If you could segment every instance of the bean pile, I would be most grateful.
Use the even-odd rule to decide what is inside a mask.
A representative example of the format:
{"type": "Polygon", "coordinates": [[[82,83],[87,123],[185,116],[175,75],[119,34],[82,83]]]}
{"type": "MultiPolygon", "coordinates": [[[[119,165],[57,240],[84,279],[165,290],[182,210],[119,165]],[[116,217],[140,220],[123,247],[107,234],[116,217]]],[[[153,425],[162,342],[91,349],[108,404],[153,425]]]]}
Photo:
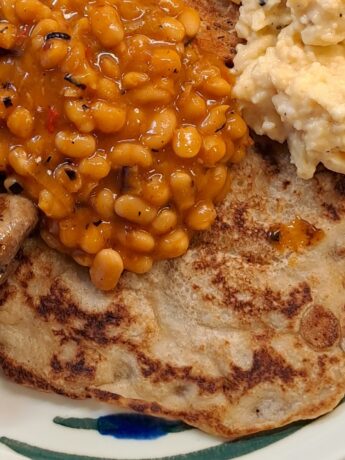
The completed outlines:
{"type": "Polygon", "coordinates": [[[0,169],[6,173],[5,186],[9,192],[25,194],[35,201],[42,212],[41,235],[50,246],[70,255],[80,264],[89,268],[92,281],[99,289],[110,290],[115,287],[124,269],[137,273],[144,273],[151,269],[154,260],[178,257],[187,252],[192,232],[209,229],[216,217],[215,204],[223,199],[230,189],[229,166],[242,160],[249,142],[247,127],[238,112],[231,93],[235,78],[220,59],[199,49],[194,40],[200,25],[199,13],[179,0],[1,0],[0,6],[0,169]]]}

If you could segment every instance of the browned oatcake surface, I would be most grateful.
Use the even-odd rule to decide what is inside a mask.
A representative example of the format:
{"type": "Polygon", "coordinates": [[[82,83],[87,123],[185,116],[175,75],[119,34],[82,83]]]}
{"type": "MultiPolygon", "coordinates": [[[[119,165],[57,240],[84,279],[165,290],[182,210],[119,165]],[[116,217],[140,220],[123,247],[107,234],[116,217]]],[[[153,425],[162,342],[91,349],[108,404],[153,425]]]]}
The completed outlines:
{"type": "Polygon", "coordinates": [[[186,257],[157,264],[148,275],[125,274],[114,294],[105,295],[93,288],[86,273],[70,261],[34,240],[27,241],[20,267],[0,291],[0,361],[6,373],[17,382],[77,398],[96,398],[149,414],[178,418],[209,432],[232,438],[279,426],[300,419],[316,417],[330,410],[340,401],[345,391],[345,361],[342,336],[345,318],[344,302],[345,212],[345,178],[320,171],[312,181],[306,182],[298,179],[283,152],[274,163],[254,153],[233,171],[233,190],[221,208],[214,230],[196,239],[186,257]],[[272,225],[291,222],[298,215],[320,229],[326,234],[321,241],[298,252],[277,250],[266,236],[272,225]]]}
{"type": "MultiPolygon", "coordinates": [[[[150,273],[142,276],[126,274],[113,294],[98,292],[91,284],[86,273],[69,260],[49,249],[36,239],[26,241],[19,268],[0,290],[0,362],[7,375],[19,383],[76,398],[96,398],[144,413],[180,419],[201,429],[230,439],[283,425],[296,420],[316,417],[334,408],[345,393],[345,364],[343,336],[345,320],[345,178],[322,170],[309,182],[299,180],[284,151],[274,156],[252,152],[242,164],[233,168],[233,185],[231,193],[219,210],[219,216],[212,231],[197,237],[187,255],[180,259],[158,263],[150,273]],[[311,244],[312,226],[303,248],[297,252],[289,248],[279,250],[270,230],[278,224],[291,222],[298,216],[323,231],[324,237],[315,244],[311,244]]],[[[212,44],[219,53],[224,43],[224,59],[235,40],[232,34],[221,39],[223,25],[236,18],[236,9],[230,9],[230,19],[224,19],[229,6],[221,3],[217,20],[212,5],[206,2],[196,2],[205,18],[204,34],[198,39],[212,44]],[[219,39],[208,41],[214,33],[219,39]]]]}

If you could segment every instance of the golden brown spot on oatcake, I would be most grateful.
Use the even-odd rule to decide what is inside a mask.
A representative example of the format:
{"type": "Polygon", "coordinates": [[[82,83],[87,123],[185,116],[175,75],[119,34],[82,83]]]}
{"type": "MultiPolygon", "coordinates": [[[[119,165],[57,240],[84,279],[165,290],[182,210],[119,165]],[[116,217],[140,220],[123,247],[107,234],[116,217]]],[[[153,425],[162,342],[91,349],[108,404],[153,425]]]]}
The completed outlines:
{"type": "Polygon", "coordinates": [[[87,313],[80,309],[74,302],[70,290],[58,282],[54,282],[48,294],[41,297],[35,311],[42,319],[47,321],[53,319],[62,325],[67,324],[73,320],[77,320],[78,323],[73,332],[75,339],[81,338],[95,342],[100,345],[106,345],[117,341],[117,336],[109,336],[109,331],[113,330],[120,326],[130,325],[131,318],[126,307],[120,303],[113,303],[107,311],[100,313],[87,313]]]}
{"type": "Polygon", "coordinates": [[[14,286],[10,285],[9,284],[7,280],[4,284],[2,284],[0,291],[0,307],[4,305],[7,301],[10,296],[14,295],[15,291],[16,290],[14,286]]]}
{"type": "Polygon", "coordinates": [[[158,359],[154,359],[132,346],[131,351],[136,353],[137,359],[142,375],[156,383],[181,381],[185,386],[189,383],[193,384],[197,386],[200,394],[209,394],[224,393],[229,398],[233,397],[235,392],[244,393],[262,382],[272,382],[278,380],[286,384],[290,383],[296,378],[305,376],[303,371],[296,370],[290,365],[277,353],[271,347],[263,347],[254,351],[252,368],[248,370],[244,370],[237,366],[234,366],[229,363],[229,374],[220,377],[204,375],[200,370],[196,370],[191,366],[178,366],[168,362],[162,362],[158,359]]]}
{"type": "Polygon", "coordinates": [[[300,334],[310,346],[317,350],[323,350],[334,346],[338,341],[340,337],[340,326],[337,317],[329,310],[320,305],[315,305],[308,309],[302,318],[300,326],[300,334]]]}
{"type": "Polygon", "coordinates": [[[15,275],[21,285],[24,289],[27,289],[29,282],[34,278],[34,274],[32,268],[33,264],[32,260],[25,255],[21,249],[16,256],[16,260],[19,264],[15,272],[15,275]]]}
{"type": "Polygon", "coordinates": [[[76,356],[72,359],[66,362],[59,360],[55,353],[52,358],[50,363],[52,371],[56,374],[64,373],[64,378],[67,380],[72,381],[77,378],[84,377],[90,379],[94,378],[96,370],[96,362],[92,365],[88,363],[84,351],[79,351],[76,356]]]}
{"type": "Polygon", "coordinates": [[[305,372],[296,370],[292,367],[277,353],[273,350],[268,348],[263,348],[254,352],[253,363],[250,370],[244,370],[236,366],[233,366],[231,377],[227,380],[226,391],[230,393],[241,387],[243,393],[243,391],[251,389],[263,382],[272,382],[277,379],[287,384],[291,382],[296,377],[304,377],[305,372]]]}
{"type": "Polygon", "coordinates": [[[216,5],[208,0],[189,0],[188,5],[195,8],[199,11],[201,18],[207,18],[207,21],[203,21],[198,35],[195,39],[200,47],[213,52],[222,57],[227,62],[231,62],[236,52],[235,47],[239,40],[234,30],[234,25],[237,21],[238,13],[238,7],[227,0],[219,0],[216,5]]]}
{"type": "Polygon", "coordinates": [[[266,310],[269,311],[276,310],[280,311],[289,318],[291,318],[299,312],[301,308],[305,306],[312,301],[312,296],[310,287],[307,282],[302,282],[294,288],[290,290],[286,298],[282,298],[281,293],[276,293],[270,289],[266,289],[264,294],[266,310]]]}
{"type": "Polygon", "coordinates": [[[52,369],[54,373],[61,373],[63,370],[63,368],[56,354],[54,354],[50,361],[51,369],[52,369]]]}
{"type": "MultiPolygon", "coordinates": [[[[0,366],[3,370],[5,374],[12,380],[19,384],[30,386],[42,390],[46,392],[54,392],[57,394],[64,395],[71,398],[76,398],[77,396],[71,392],[66,391],[63,389],[49,383],[44,379],[36,375],[27,369],[23,366],[18,364],[0,352],[0,366]]],[[[79,393],[78,398],[82,397],[79,393]]]]}
{"type": "Polygon", "coordinates": [[[324,208],[326,217],[330,220],[333,221],[339,221],[340,219],[340,217],[336,208],[333,204],[324,202],[323,204],[322,202],[322,207],[324,208]]]}
{"type": "Polygon", "coordinates": [[[339,195],[344,196],[345,196],[345,177],[341,174],[337,175],[337,179],[334,186],[335,190],[339,195]]]}
{"type": "Polygon", "coordinates": [[[243,290],[231,285],[228,275],[220,268],[216,272],[212,279],[212,283],[222,295],[221,306],[248,315],[249,317],[258,316],[265,312],[279,311],[289,318],[293,318],[301,309],[312,301],[312,297],[310,287],[305,281],[294,287],[285,295],[278,291],[273,291],[272,289],[266,288],[260,292],[256,289],[253,289],[249,282],[246,286],[246,291],[247,295],[245,299],[242,298],[243,290]]]}
{"type": "Polygon", "coordinates": [[[341,246],[339,246],[336,244],[330,251],[331,256],[337,260],[337,259],[341,259],[345,258],[345,247],[341,246]]]}
{"type": "Polygon", "coordinates": [[[6,195],[0,195],[0,221],[4,220],[3,219],[3,214],[7,207],[7,201],[8,199],[6,195]]]}

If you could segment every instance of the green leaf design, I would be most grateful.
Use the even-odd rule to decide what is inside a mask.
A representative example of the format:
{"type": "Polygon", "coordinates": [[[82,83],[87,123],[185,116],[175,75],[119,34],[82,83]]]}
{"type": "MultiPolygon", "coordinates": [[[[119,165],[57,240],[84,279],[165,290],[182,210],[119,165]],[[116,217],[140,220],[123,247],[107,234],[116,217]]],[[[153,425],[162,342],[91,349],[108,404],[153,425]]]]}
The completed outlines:
{"type": "MultiPolygon", "coordinates": [[[[238,441],[224,443],[216,446],[190,453],[158,458],[148,458],[140,460],[230,460],[266,447],[296,432],[309,422],[296,423],[282,429],[275,430],[264,434],[242,439],[238,441]]],[[[1,437],[0,442],[19,454],[32,460],[129,460],[120,457],[114,458],[106,458],[74,455],[66,453],[55,452],[50,450],[43,449],[5,437],[1,437]]]]}
{"type": "Polygon", "coordinates": [[[55,424],[74,429],[96,430],[98,429],[98,419],[94,418],[68,418],[56,417],[52,420],[55,424]]]}

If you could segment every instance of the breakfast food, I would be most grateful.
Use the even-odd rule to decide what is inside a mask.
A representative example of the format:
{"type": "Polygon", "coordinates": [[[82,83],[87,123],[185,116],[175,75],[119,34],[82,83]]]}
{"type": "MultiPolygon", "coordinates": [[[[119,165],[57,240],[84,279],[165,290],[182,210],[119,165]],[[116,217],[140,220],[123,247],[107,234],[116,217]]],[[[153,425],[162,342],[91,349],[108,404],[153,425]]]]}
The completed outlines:
{"type": "Polygon", "coordinates": [[[52,3],[35,0],[4,0],[0,5],[3,20],[0,24],[0,103],[1,133],[0,166],[8,175],[4,185],[9,188],[15,183],[21,186],[24,194],[32,199],[43,213],[41,235],[48,245],[71,256],[78,263],[89,268],[91,280],[100,290],[114,289],[124,269],[140,274],[150,270],[154,260],[179,257],[186,252],[191,236],[195,231],[208,229],[216,218],[215,203],[221,200],[229,188],[228,163],[236,163],[242,159],[249,141],[247,128],[230,96],[234,78],[222,59],[193,42],[200,25],[199,13],[181,0],[130,0],[107,3],[69,0],[59,0],[52,3]]]}
{"type": "Polygon", "coordinates": [[[179,259],[158,262],[150,272],[142,276],[128,273],[122,277],[114,293],[105,294],[93,287],[81,268],[77,269],[73,261],[45,247],[35,239],[25,243],[21,265],[1,290],[0,329],[0,362],[6,373],[17,382],[76,398],[94,398],[153,415],[181,419],[201,429],[230,439],[279,426],[296,420],[316,417],[334,408],[345,393],[344,313],[345,179],[322,171],[306,184],[297,178],[286,152],[281,152],[270,161],[253,152],[232,171],[233,190],[219,210],[219,216],[213,230],[199,235],[186,255],[179,259]],[[300,242],[297,250],[291,248],[292,240],[285,235],[295,227],[294,238],[300,242]],[[305,221],[305,226],[293,224],[297,214],[305,221]],[[310,238],[318,232],[324,233],[322,238],[310,238]],[[286,245],[276,246],[280,236],[286,245]]]}
{"type": "Polygon", "coordinates": [[[16,267],[16,262],[15,258],[21,246],[25,239],[31,232],[37,224],[38,218],[37,210],[31,201],[25,198],[18,196],[6,194],[0,194],[0,282],[0,286],[6,280],[9,275],[16,267]]]}
{"type": "MultiPolygon", "coordinates": [[[[112,293],[102,292],[92,285],[84,270],[76,265],[69,256],[54,251],[37,238],[28,239],[24,244],[16,271],[3,285],[0,292],[0,364],[6,374],[18,383],[75,398],[93,398],[152,415],[180,419],[205,431],[231,439],[280,426],[297,420],[317,417],[334,408],[345,394],[343,276],[345,237],[345,182],[343,177],[327,171],[319,171],[308,184],[297,178],[285,152],[272,153],[270,145],[263,145],[261,154],[254,150],[239,164],[233,166],[227,174],[232,189],[221,205],[212,231],[196,234],[188,253],[179,259],[159,261],[149,272],[139,277],[127,271],[112,293]]],[[[227,30],[237,17],[237,8],[222,0],[194,1],[203,16],[202,35],[195,37],[200,46],[213,47],[221,59],[230,60],[235,42],[234,35],[227,30]]],[[[97,253],[91,271],[92,278],[99,276],[96,269],[108,247],[97,253]]],[[[120,262],[111,252],[111,267],[120,262]]],[[[19,174],[19,181],[27,176],[19,174]]]]}
{"type": "Polygon", "coordinates": [[[292,160],[300,177],[307,179],[312,177],[319,162],[333,171],[345,173],[345,87],[344,83],[345,61],[345,13],[343,0],[324,1],[320,0],[262,0],[243,0],[237,30],[240,37],[246,40],[246,44],[240,44],[235,62],[236,71],[239,75],[233,94],[240,99],[246,121],[259,134],[264,134],[279,142],[287,140],[292,160]]]}

